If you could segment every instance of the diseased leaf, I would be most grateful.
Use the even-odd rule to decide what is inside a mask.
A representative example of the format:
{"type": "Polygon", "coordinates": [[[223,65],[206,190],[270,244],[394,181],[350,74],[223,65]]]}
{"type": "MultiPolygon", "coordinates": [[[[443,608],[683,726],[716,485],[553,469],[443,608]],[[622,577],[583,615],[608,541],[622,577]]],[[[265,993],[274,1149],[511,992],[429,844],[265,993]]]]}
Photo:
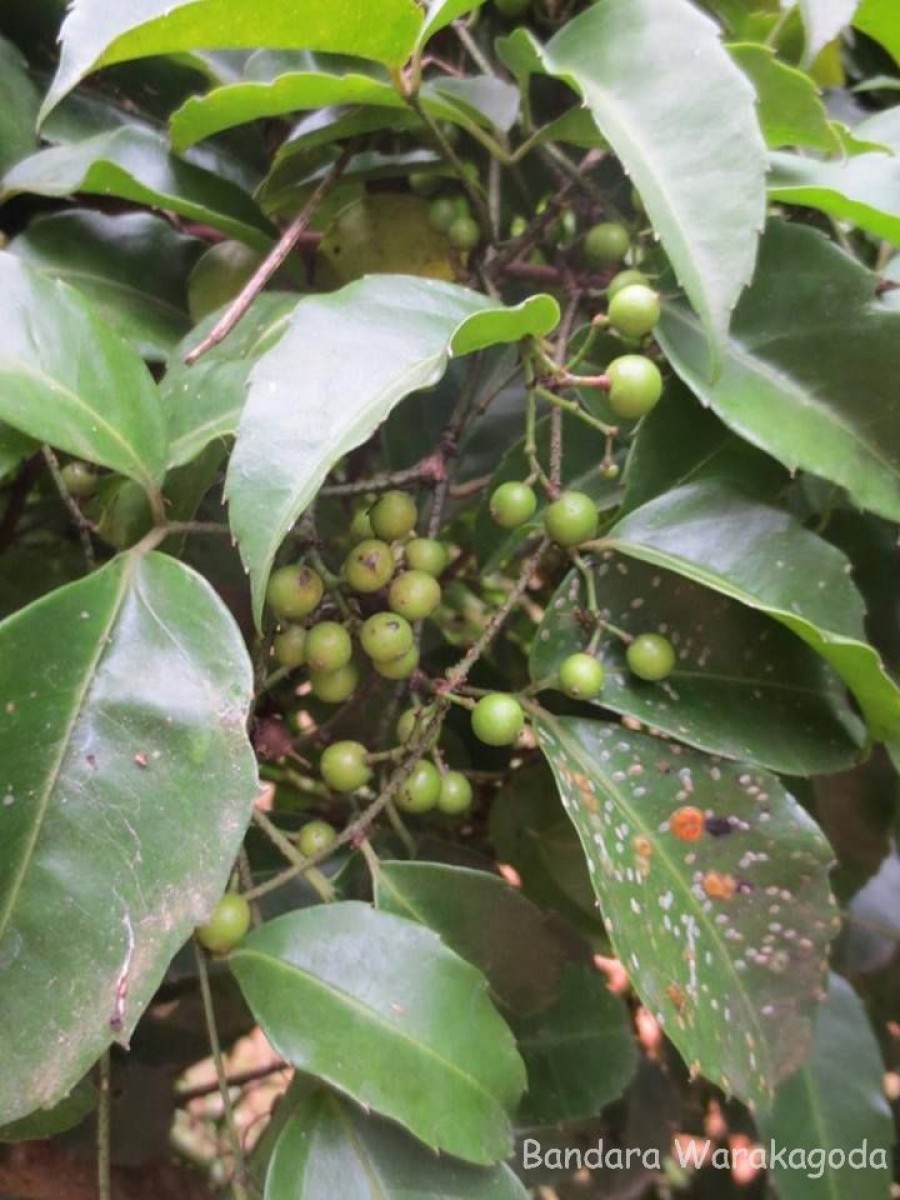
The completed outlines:
{"type": "Polygon", "coordinates": [[[825,980],[828,943],[839,925],[827,883],[831,852],[820,831],[773,774],[722,761],[613,726],[544,714],[534,722],[539,743],[555,774],[566,811],[577,829],[612,941],[639,994],[691,1067],[750,1104],[767,1105],[778,1082],[794,1070],[809,1049],[813,1013],[825,980]],[[698,840],[679,838],[678,809],[689,807],[702,814],[698,840]]]}
{"type": "Polygon", "coordinates": [[[823,162],[783,152],[771,154],[771,169],[767,182],[769,196],[776,201],[818,209],[838,219],[848,221],[882,239],[900,246],[900,160],[890,154],[866,153],[831,162],[823,162]]]}
{"type": "Polygon", "coordinates": [[[77,293],[11,255],[0,255],[0,418],[23,433],[79,457],[123,473],[152,491],[163,476],[166,456],[165,436],[152,378],[137,353],[110,328],[77,293]]]}
{"type": "Polygon", "coordinates": [[[792,471],[801,468],[844,486],[858,505],[896,520],[900,515],[900,398],[892,381],[900,375],[900,316],[876,298],[876,277],[813,229],[772,221],[763,240],[757,276],[738,307],[725,348],[720,376],[710,381],[714,351],[688,307],[678,300],[667,303],[656,334],[674,369],[692,389],[736,433],[785,464],[792,471]]]}
{"type": "Polygon", "coordinates": [[[721,44],[716,25],[686,0],[602,0],[565,25],[541,52],[544,70],[565,80],[579,92],[634,183],[678,277],[714,346],[723,343],[734,304],[753,273],[757,243],[765,212],[764,145],[756,119],[753,88],[721,44]]]}
{"type": "Polygon", "coordinates": [[[754,43],[739,43],[728,46],[731,56],[755,86],[759,103],[758,115],[763,134],[770,149],[778,149],[787,146],[802,146],[828,153],[840,151],[840,142],[828,119],[825,108],[816,86],[807,74],[779,60],[771,47],[754,43]]]}
{"type": "Polygon", "coordinates": [[[400,274],[451,281],[454,277],[447,237],[435,229],[429,220],[427,201],[413,194],[388,193],[363,196],[344,207],[327,229],[318,247],[317,278],[338,287],[367,275],[400,274]]]}
{"type": "Polygon", "coordinates": [[[301,1071],[325,1081],[366,1108],[397,1121],[428,1146],[482,1165],[504,1159],[512,1147],[509,1112],[525,1087],[524,1071],[509,1030],[488,1001],[485,977],[444,946],[436,935],[415,923],[353,901],[295,912],[269,922],[248,936],[232,956],[231,963],[251,1010],[276,1050],[301,1071]]]}
{"type": "Polygon", "coordinates": [[[6,1123],[61,1100],[113,1040],[127,1041],[174,954],[195,925],[206,919],[224,888],[257,792],[255,761],[244,729],[252,688],[250,662],[234,621],[205,580],[165,555],[122,555],[89,577],[56,591],[0,624],[0,740],[4,769],[0,829],[0,998],[5,1018],[0,1031],[0,1121],[6,1123]]]}
{"type": "Polygon", "coordinates": [[[287,332],[254,368],[226,484],[231,523],[252,580],[255,621],[260,622],[267,579],[279,545],[338,459],[366,440],[402,398],[439,380],[451,355],[471,353],[486,346],[550,332],[558,318],[558,306],[549,296],[536,296],[514,309],[502,309],[484,296],[447,283],[402,276],[368,277],[328,296],[303,298],[296,307],[287,332]]]}
{"type": "Polygon", "coordinates": [[[889,677],[875,649],[866,642],[863,600],[849,577],[849,564],[841,552],[806,529],[787,512],[755,502],[714,482],[689,484],[648,503],[620,520],[606,540],[610,548],[694,580],[780,621],[823,657],[852,690],[875,738],[895,737],[900,727],[900,690],[889,677]]]}

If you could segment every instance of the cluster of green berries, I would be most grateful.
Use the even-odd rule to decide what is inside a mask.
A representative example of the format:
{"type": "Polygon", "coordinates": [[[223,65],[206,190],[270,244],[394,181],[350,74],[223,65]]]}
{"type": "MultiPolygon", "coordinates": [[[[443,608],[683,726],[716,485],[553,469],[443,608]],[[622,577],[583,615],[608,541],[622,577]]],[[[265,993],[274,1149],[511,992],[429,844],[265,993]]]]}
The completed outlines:
{"type": "MultiPolygon", "coordinates": [[[[428,208],[428,221],[432,228],[446,236],[451,245],[460,252],[468,252],[475,248],[481,239],[481,230],[472,213],[468,199],[460,191],[435,195],[441,187],[440,176],[424,173],[414,173],[410,178],[410,186],[415,193],[431,198],[428,208]]],[[[470,176],[477,182],[478,171],[474,164],[470,164],[470,176]]]]}
{"type": "MultiPolygon", "coordinates": [[[[557,544],[564,547],[575,547],[593,538],[597,532],[599,516],[595,502],[585,493],[572,490],[564,492],[544,510],[543,521],[546,534],[557,544]]],[[[489,504],[491,517],[497,525],[508,530],[518,528],[530,521],[537,509],[538,501],[534,489],[527,483],[519,481],[508,481],[499,485],[492,493],[489,504]]]]}
{"type": "MultiPolygon", "coordinates": [[[[676,657],[674,648],[668,639],[659,634],[643,633],[629,642],[626,652],[626,662],[631,672],[639,679],[650,682],[661,682],[670,676],[675,667],[676,657]]],[[[587,701],[596,698],[602,691],[604,684],[604,668],[597,658],[586,652],[577,652],[567,657],[558,668],[558,681],[560,689],[572,699],[587,701]]]]}

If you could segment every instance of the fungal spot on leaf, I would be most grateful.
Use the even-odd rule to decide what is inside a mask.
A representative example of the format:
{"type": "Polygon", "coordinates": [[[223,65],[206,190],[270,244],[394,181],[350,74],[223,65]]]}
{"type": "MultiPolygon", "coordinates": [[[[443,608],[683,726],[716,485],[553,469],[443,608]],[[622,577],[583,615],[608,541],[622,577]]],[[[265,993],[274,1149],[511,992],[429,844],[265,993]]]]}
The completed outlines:
{"type": "Polygon", "coordinates": [[[731,900],[739,887],[734,877],[715,871],[710,871],[705,874],[702,881],[703,892],[712,899],[731,900]]]}
{"type": "Polygon", "coordinates": [[[669,822],[670,830],[676,838],[687,842],[699,841],[703,835],[706,827],[705,815],[698,808],[691,806],[685,806],[674,811],[669,822]]]}

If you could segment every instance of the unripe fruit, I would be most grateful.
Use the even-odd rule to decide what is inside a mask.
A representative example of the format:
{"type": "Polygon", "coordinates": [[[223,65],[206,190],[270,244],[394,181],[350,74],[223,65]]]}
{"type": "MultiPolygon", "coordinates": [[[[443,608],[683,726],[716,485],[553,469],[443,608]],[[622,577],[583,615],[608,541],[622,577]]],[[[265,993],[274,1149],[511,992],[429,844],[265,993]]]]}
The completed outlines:
{"type": "Polygon", "coordinates": [[[607,267],[623,259],[630,248],[630,236],[628,230],[621,224],[614,222],[603,222],[592,227],[587,233],[585,239],[585,254],[591,264],[596,267],[607,267]]]}
{"type": "Polygon", "coordinates": [[[251,914],[248,902],[242,896],[235,893],[226,893],[218,902],[208,922],[196,928],[195,933],[196,939],[206,949],[214,953],[226,953],[238,944],[246,934],[250,926],[251,914]]]}
{"type": "Polygon", "coordinates": [[[397,807],[406,812],[420,814],[433,809],[437,804],[441,789],[441,776],[434,764],[424,760],[415,765],[411,774],[402,787],[396,799],[397,807]]]}
{"type": "Polygon", "coordinates": [[[323,702],[334,704],[343,703],[353,694],[359,682],[359,671],[355,663],[351,661],[344,666],[334,671],[310,671],[310,681],[312,693],[323,702]]]}
{"type": "Polygon", "coordinates": [[[609,303],[608,312],[610,323],[621,334],[627,337],[639,338],[648,334],[655,328],[661,313],[660,295],[649,287],[639,284],[631,284],[618,291],[609,303]]]}
{"type": "Polygon", "coordinates": [[[476,221],[471,216],[458,216],[452,223],[447,232],[450,243],[457,249],[463,251],[469,251],[479,244],[481,233],[480,229],[476,221]]]}
{"type": "Polygon", "coordinates": [[[455,199],[449,196],[440,196],[431,202],[428,208],[428,222],[437,232],[446,233],[459,215],[455,199]]]}
{"type": "Polygon", "coordinates": [[[341,670],[352,658],[352,641],[346,629],[335,621],[325,621],[316,625],[308,632],[306,642],[306,660],[312,672],[331,672],[341,670]]]}
{"type": "Polygon", "coordinates": [[[515,697],[502,693],[493,693],[479,699],[471,715],[471,726],[476,737],[484,744],[497,747],[511,745],[516,741],[524,726],[524,712],[515,697]]]}
{"type": "Polygon", "coordinates": [[[626,650],[626,659],[630,669],[638,678],[653,682],[664,680],[672,673],[676,663],[675,651],[670,641],[660,634],[641,634],[632,641],[626,650]]]}
{"type": "Polygon", "coordinates": [[[392,582],[388,594],[388,603],[391,610],[405,617],[411,622],[426,618],[434,612],[440,603],[441,597],[441,589],[434,577],[420,570],[411,570],[402,573],[392,582]]]}
{"type": "Polygon", "coordinates": [[[357,511],[352,520],[349,531],[349,537],[352,544],[356,544],[362,541],[373,538],[373,530],[367,509],[361,509],[357,511]]]}
{"type": "Polygon", "coordinates": [[[379,663],[395,659],[407,653],[412,646],[414,637],[412,627],[404,617],[388,612],[380,612],[367,619],[360,630],[360,642],[364,651],[374,662],[379,663]]]}
{"type": "Polygon", "coordinates": [[[319,604],[324,593],[324,584],[318,573],[310,567],[299,565],[286,566],[273,571],[267,588],[266,597],[269,604],[278,617],[290,619],[301,619],[309,615],[319,604]]]}
{"type": "Polygon", "coordinates": [[[369,519],[375,536],[387,542],[402,538],[411,532],[415,527],[418,515],[415,501],[408,493],[397,490],[391,490],[382,495],[369,510],[369,519]]]}
{"type": "Polygon", "coordinates": [[[81,499],[90,497],[96,492],[98,484],[97,474],[89,464],[79,461],[73,461],[64,466],[61,471],[62,480],[68,491],[73,497],[81,499]]]}
{"type": "Polygon", "coordinates": [[[619,292],[626,287],[634,285],[650,286],[649,280],[641,271],[634,269],[627,269],[618,273],[610,282],[607,288],[607,295],[610,300],[619,292]]]}
{"type": "Polygon", "coordinates": [[[490,501],[490,511],[493,521],[502,528],[510,529],[519,527],[532,518],[537,508],[537,497],[533,489],[525,483],[514,481],[508,481],[499,485],[492,494],[490,501]]]}
{"type": "Polygon", "coordinates": [[[609,396],[610,407],[617,416],[627,419],[638,419],[655,407],[662,393],[663,383],[661,374],[655,363],[644,355],[632,355],[619,356],[608,365],[606,372],[611,381],[609,396]]]}
{"type": "Polygon", "coordinates": [[[396,735],[399,743],[404,744],[410,741],[415,731],[420,719],[420,714],[424,713],[424,709],[411,707],[405,710],[400,716],[397,721],[396,728],[396,735]]]}
{"type": "Polygon", "coordinates": [[[394,559],[389,545],[379,539],[365,539],[352,549],[345,560],[343,568],[344,579],[353,590],[362,593],[370,593],[380,590],[389,582],[394,570],[394,559]]]}
{"type": "Polygon", "coordinates": [[[618,478],[621,472],[619,465],[613,461],[605,461],[600,464],[599,473],[602,479],[609,480],[614,480],[618,478]]]}
{"type": "Polygon", "coordinates": [[[559,681],[561,689],[565,694],[574,699],[586,700],[591,699],[598,695],[602,689],[604,681],[604,672],[601,663],[591,655],[586,653],[575,653],[564,660],[559,669],[559,681]]]}
{"type": "Polygon", "coordinates": [[[439,174],[426,172],[413,172],[409,177],[409,185],[414,194],[424,197],[431,197],[439,190],[442,181],[439,174]]]}
{"type": "Polygon", "coordinates": [[[320,773],[327,786],[335,791],[346,793],[354,791],[366,784],[371,777],[372,773],[367,761],[367,752],[365,746],[356,741],[346,740],[334,743],[326,748],[320,760],[320,773]]]}
{"type": "Polygon", "coordinates": [[[449,551],[443,543],[435,539],[427,538],[415,538],[406,544],[404,551],[408,566],[412,569],[422,571],[436,578],[440,576],[447,567],[449,560],[449,551]]]}
{"type": "Polygon", "coordinates": [[[376,672],[384,678],[392,680],[400,680],[409,678],[416,669],[419,662],[419,652],[417,647],[412,646],[408,651],[399,657],[384,661],[373,661],[373,666],[376,672]]]}
{"type": "Polygon", "coordinates": [[[324,853],[335,843],[337,836],[333,827],[328,823],[322,820],[315,820],[308,823],[301,828],[297,836],[297,845],[300,852],[305,858],[314,858],[324,853]]]}
{"type": "Polygon", "coordinates": [[[301,666],[306,662],[306,651],[307,631],[299,625],[289,625],[275,636],[273,644],[275,658],[281,666],[291,670],[301,666]]]}
{"type": "Polygon", "coordinates": [[[471,806],[473,798],[473,790],[471,784],[463,773],[451,771],[443,776],[437,806],[440,811],[450,815],[458,815],[468,810],[471,806]]]}
{"type": "Polygon", "coordinates": [[[595,536],[599,521],[599,515],[594,501],[584,493],[573,491],[563,492],[557,501],[549,505],[544,514],[544,522],[547,533],[555,543],[565,547],[577,546],[595,536]]]}

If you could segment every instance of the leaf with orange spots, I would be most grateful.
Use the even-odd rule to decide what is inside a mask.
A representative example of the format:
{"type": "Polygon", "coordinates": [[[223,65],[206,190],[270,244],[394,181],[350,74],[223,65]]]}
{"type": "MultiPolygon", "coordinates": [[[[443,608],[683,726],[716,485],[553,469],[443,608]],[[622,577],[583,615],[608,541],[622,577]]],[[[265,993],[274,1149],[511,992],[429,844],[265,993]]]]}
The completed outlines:
{"type": "Polygon", "coordinates": [[[832,853],[818,827],[772,774],[610,725],[545,713],[534,722],[538,739],[555,775],[564,806],[579,835],[613,947],[627,969],[636,990],[690,1066],[750,1104],[767,1105],[777,1083],[801,1063],[810,1046],[813,1015],[825,982],[827,946],[838,925],[827,880],[832,853]],[[687,804],[703,811],[707,829],[698,841],[680,840],[670,829],[671,818],[687,804]]]}

